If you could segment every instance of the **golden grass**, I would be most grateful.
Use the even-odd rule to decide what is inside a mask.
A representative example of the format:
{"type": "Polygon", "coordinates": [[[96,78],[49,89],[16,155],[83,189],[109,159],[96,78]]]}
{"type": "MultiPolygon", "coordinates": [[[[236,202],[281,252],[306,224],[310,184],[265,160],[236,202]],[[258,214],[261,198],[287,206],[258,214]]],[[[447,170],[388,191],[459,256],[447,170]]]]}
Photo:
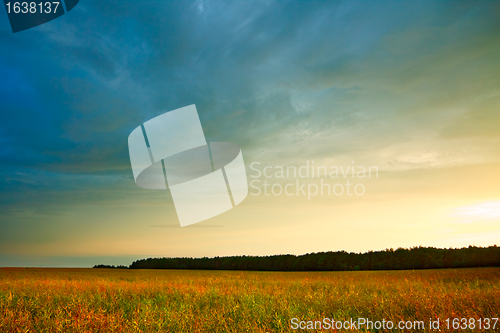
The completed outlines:
{"type": "Polygon", "coordinates": [[[289,332],[291,318],[306,320],[321,320],[326,317],[341,320],[363,317],[372,320],[424,320],[427,324],[430,318],[482,318],[500,317],[500,268],[454,269],[410,271],[332,272],[253,272],[229,271],[149,270],[4,268],[0,270],[0,332],[268,332],[289,332]]]}

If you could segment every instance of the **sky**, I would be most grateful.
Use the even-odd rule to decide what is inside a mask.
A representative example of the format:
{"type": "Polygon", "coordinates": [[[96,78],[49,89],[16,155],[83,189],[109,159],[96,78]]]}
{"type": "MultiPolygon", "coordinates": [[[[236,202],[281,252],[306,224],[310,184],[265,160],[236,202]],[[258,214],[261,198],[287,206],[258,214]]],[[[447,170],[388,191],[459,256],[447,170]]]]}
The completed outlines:
{"type": "Polygon", "coordinates": [[[237,255],[301,254],[328,251],[361,252],[413,246],[455,247],[499,245],[500,233],[500,2],[493,1],[114,1],[82,0],[71,12],[45,24],[13,34],[6,13],[0,15],[0,266],[91,266],[97,264],[129,265],[133,260],[149,257],[207,257],[237,255]],[[201,223],[181,228],[169,190],[143,190],[134,183],[126,139],[133,129],[155,116],[195,103],[207,142],[232,142],[241,147],[250,187],[248,197],[235,208],[201,223]],[[308,165],[310,171],[321,166],[334,173],[325,177],[279,176],[280,167],[305,171],[308,165]],[[335,187],[339,194],[327,194],[325,184],[335,187]],[[374,170],[370,176],[357,173],[370,167],[374,170]],[[288,184],[291,195],[280,192],[288,184]],[[304,183],[305,193],[297,190],[304,183]]]}

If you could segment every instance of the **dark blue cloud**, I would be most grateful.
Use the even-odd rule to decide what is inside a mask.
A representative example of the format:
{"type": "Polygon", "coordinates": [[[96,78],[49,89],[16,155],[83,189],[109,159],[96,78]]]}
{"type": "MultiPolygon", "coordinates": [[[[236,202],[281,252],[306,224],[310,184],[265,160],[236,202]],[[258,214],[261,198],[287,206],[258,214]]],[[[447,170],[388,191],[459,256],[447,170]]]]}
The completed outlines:
{"type": "MultiPolygon", "coordinates": [[[[57,20],[15,35],[5,30],[0,36],[4,51],[0,56],[0,70],[4,79],[0,86],[3,120],[0,129],[1,138],[11,144],[0,151],[4,163],[67,172],[97,172],[111,170],[122,173],[128,166],[125,136],[138,124],[165,111],[191,104],[197,104],[208,137],[215,140],[240,138],[242,145],[250,145],[253,137],[265,138],[277,131],[284,131],[303,121],[316,123],[313,118],[329,118],[343,116],[330,110],[314,114],[297,114],[292,104],[290,92],[321,81],[348,75],[354,78],[379,66],[383,68],[407,61],[408,56],[387,58],[390,54],[381,48],[381,42],[388,33],[431,26],[445,26],[483,14],[492,4],[462,2],[453,5],[449,3],[289,1],[279,2],[257,1],[247,2],[122,1],[114,2],[83,1],[75,10],[57,20]]],[[[418,46],[421,52],[434,52],[447,40],[437,39],[418,46]]]]}

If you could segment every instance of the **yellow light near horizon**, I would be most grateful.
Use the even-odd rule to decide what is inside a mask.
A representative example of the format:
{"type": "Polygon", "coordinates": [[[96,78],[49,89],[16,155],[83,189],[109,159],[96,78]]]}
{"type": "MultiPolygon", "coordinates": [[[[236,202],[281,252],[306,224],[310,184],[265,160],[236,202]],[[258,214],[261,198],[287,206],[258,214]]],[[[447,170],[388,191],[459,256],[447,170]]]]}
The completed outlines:
{"type": "Polygon", "coordinates": [[[487,202],[483,202],[478,204],[460,207],[455,210],[453,215],[459,217],[463,218],[482,219],[491,219],[500,218],[500,201],[491,201],[487,202]]]}

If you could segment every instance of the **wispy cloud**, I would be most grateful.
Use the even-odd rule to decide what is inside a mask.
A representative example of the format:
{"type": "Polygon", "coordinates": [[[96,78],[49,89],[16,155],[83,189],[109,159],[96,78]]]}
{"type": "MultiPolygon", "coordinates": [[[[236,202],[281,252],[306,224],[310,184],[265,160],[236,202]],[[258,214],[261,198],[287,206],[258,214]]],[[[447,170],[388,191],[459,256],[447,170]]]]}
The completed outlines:
{"type": "Polygon", "coordinates": [[[453,211],[453,216],[460,218],[467,222],[473,222],[479,220],[493,220],[500,221],[500,201],[493,201],[489,202],[485,202],[467,206],[456,208],[454,212],[453,211]]]}

